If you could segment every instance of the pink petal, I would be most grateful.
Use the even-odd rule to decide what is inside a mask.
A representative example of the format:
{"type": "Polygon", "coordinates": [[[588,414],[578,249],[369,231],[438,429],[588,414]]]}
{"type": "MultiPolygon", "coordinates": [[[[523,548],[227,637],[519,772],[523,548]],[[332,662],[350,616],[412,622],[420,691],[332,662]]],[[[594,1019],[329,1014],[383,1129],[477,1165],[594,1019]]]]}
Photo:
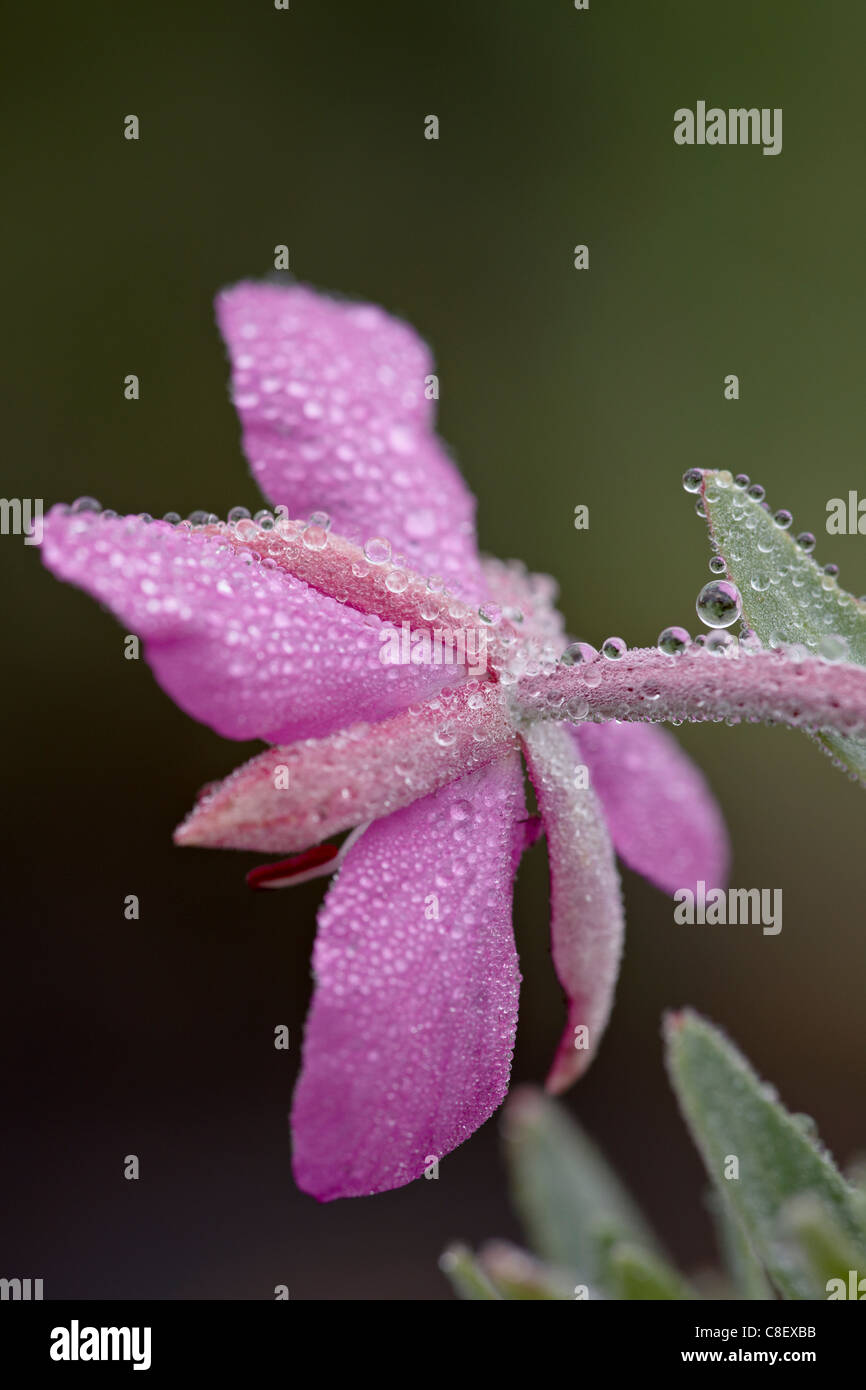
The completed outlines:
{"type": "Polygon", "coordinates": [[[433,432],[433,402],[425,398],[425,381],[433,369],[429,353],[410,327],[374,306],[335,300],[304,287],[244,282],[224,291],[217,299],[217,317],[232,359],[234,400],[242,422],[244,448],[260,486],[273,503],[287,506],[293,518],[324,510],[332,519],[335,530],[355,542],[383,536],[420,573],[443,575],[450,587],[461,586],[467,595],[484,596],[475,538],[474,500],[433,432]]]}
{"type": "Polygon", "coordinates": [[[701,772],[667,731],[647,724],[635,723],[584,724],[570,728],[590,773],[590,781],[602,803],[615,848],[626,863],[670,895],[680,888],[693,889],[700,878],[710,887],[723,887],[727,880],[729,849],[724,820],[701,772]]]}
{"type": "Polygon", "coordinates": [[[77,584],[108,607],[130,632],[142,637],[155,678],[180,707],[227,738],[281,741],[323,735],[363,718],[382,719],[460,676],[455,668],[382,664],[384,625],[318,593],[290,575],[234,551],[222,537],[131,517],[110,519],[91,513],[65,514],[56,508],[44,521],[43,561],[60,579],[77,584]]]}
{"type": "Polygon", "coordinates": [[[315,994],[306,1028],[303,1067],[293,1102],[294,1170],[299,1186],[321,1200],[370,1194],[407,1184],[461,1143],[499,1106],[507,1090],[515,1033],[520,976],[511,927],[511,899],[516,835],[524,809],[521,761],[513,754],[370,826],[350,852],[323,906],[314,956],[315,994]]]}
{"type": "Polygon", "coordinates": [[[602,810],[593,790],[578,786],[579,750],[568,729],[562,725],[542,722],[529,726],[524,735],[524,746],[547,838],[551,881],[552,952],[554,965],[569,1002],[567,1024],[546,1084],[548,1090],[557,1094],[568,1088],[587,1067],[602,1037],[611,1009],[622,949],[624,922],[620,882],[602,810]],[[586,1028],[586,1038],[575,1033],[580,1025],[586,1028]]]}
{"type": "Polygon", "coordinates": [[[382,817],[502,756],[516,745],[502,689],[488,682],[469,682],[452,690],[445,689],[429,701],[374,725],[359,724],[329,737],[266,750],[232,773],[226,780],[209,787],[175,835],[177,844],[252,850],[288,855],[362,822],[382,817]]]}
{"type": "Polygon", "coordinates": [[[567,642],[563,618],[555,606],[559,587],[553,577],[545,574],[530,573],[519,560],[502,561],[486,555],[481,558],[485,580],[491,595],[504,610],[518,610],[523,617],[515,628],[520,636],[531,639],[540,646],[551,645],[559,656],[567,642]]]}

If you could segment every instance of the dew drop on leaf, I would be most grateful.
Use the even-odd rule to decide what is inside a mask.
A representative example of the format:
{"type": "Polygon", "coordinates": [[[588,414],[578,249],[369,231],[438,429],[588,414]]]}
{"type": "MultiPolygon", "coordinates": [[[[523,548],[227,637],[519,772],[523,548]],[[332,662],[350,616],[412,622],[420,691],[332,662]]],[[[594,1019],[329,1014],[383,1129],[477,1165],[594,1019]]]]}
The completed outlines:
{"type": "Polygon", "coordinates": [[[660,634],[657,641],[657,647],[662,653],[672,656],[680,656],[685,652],[691,640],[688,631],[678,626],[672,626],[664,629],[660,634]]]}
{"type": "Polygon", "coordinates": [[[713,628],[726,628],[731,626],[742,614],[742,599],[739,591],[733,583],[727,580],[716,580],[708,583],[701,590],[696,601],[696,610],[699,617],[706,626],[713,628]]]}

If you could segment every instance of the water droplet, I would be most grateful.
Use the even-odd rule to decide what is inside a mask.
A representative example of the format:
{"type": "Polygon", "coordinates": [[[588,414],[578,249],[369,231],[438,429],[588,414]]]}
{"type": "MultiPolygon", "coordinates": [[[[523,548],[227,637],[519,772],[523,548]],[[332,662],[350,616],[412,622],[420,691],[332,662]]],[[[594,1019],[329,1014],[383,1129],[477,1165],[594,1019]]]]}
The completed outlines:
{"type": "Polygon", "coordinates": [[[242,506],[235,506],[227,513],[227,520],[230,525],[235,525],[242,520],[251,519],[251,514],[249,510],[242,506]]]}
{"type": "Polygon", "coordinates": [[[741,489],[745,489],[750,484],[750,476],[744,473],[739,473],[734,480],[735,486],[741,489]]]}
{"type": "Polygon", "coordinates": [[[774,514],[773,520],[781,529],[786,529],[791,526],[793,519],[792,513],[786,509],[781,509],[774,514]]]}
{"type": "Polygon", "coordinates": [[[660,634],[657,641],[657,647],[662,653],[672,656],[680,656],[685,652],[690,642],[690,635],[686,629],[678,626],[672,626],[664,629],[660,634]]]}
{"type": "Polygon", "coordinates": [[[684,489],[688,492],[693,493],[699,493],[703,482],[703,471],[697,468],[693,468],[688,470],[683,474],[682,481],[684,489]]]}
{"type": "Polygon", "coordinates": [[[809,659],[811,654],[808,648],[804,644],[796,643],[790,643],[784,649],[785,656],[794,661],[805,661],[809,659]]]}
{"type": "Polygon", "coordinates": [[[331,519],[328,513],[321,511],[314,511],[309,518],[309,525],[328,531],[331,529],[331,519]]]}
{"type": "Polygon", "coordinates": [[[752,576],[750,582],[751,588],[757,592],[764,592],[770,587],[770,580],[767,575],[760,573],[752,576]]]}
{"type": "Polygon", "coordinates": [[[492,625],[496,625],[500,621],[502,614],[502,609],[497,605],[493,603],[484,603],[478,610],[479,615],[483,622],[492,625]]]}
{"type": "Polygon", "coordinates": [[[453,745],[456,740],[456,733],[451,725],[445,724],[435,731],[434,738],[436,743],[442,747],[448,747],[453,745]]]}
{"type": "Polygon", "coordinates": [[[398,569],[394,569],[388,573],[385,582],[386,588],[393,593],[401,593],[405,591],[409,582],[407,574],[403,571],[398,569]]]}
{"type": "Polygon", "coordinates": [[[74,513],[97,513],[102,510],[101,505],[98,500],[92,497],[83,496],[78,498],[72,503],[71,510],[74,513]]]}
{"type": "Polygon", "coordinates": [[[811,553],[814,548],[816,543],[815,535],[807,531],[805,531],[797,535],[796,542],[801,549],[807,553],[811,553]]]}
{"type": "Polygon", "coordinates": [[[207,523],[210,515],[206,510],[200,509],[196,509],[188,515],[187,520],[192,526],[203,525],[207,523]]]}
{"type": "Polygon", "coordinates": [[[726,563],[724,558],[719,555],[713,555],[709,561],[709,568],[712,573],[717,575],[726,572],[726,563]]]}
{"type": "Polygon", "coordinates": [[[839,566],[833,562],[826,564],[823,568],[823,572],[824,574],[835,578],[839,573],[839,566]]]}
{"type": "Polygon", "coordinates": [[[715,655],[727,655],[729,650],[735,646],[737,641],[736,637],[728,631],[723,629],[717,629],[706,635],[705,649],[715,655]]]}
{"type": "Polygon", "coordinates": [[[598,651],[592,645],[582,642],[573,642],[563,652],[560,658],[560,663],[568,666],[592,663],[598,657],[598,651]]]}
{"type": "Polygon", "coordinates": [[[709,628],[726,628],[732,625],[742,613],[742,599],[739,591],[733,583],[727,580],[716,580],[709,583],[702,588],[696,601],[696,610],[699,617],[709,628]]]}
{"type": "Polygon", "coordinates": [[[622,658],[627,651],[627,644],[622,638],[614,636],[606,639],[602,645],[601,652],[607,659],[614,660],[622,658]]]}
{"type": "Polygon", "coordinates": [[[374,537],[367,540],[364,545],[364,554],[371,563],[378,564],[385,564],[391,559],[391,548],[390,543],[387,539],[380,537],[374,537]]]}
{"type": "Polygon", "coordinates": [[[843,636],[836,634],[829,634],[821,637],[817,646],[818,655],[828,662],[848,660],[849,648],[847,640],[843,636]]]}
{"type": "Polygon", "coordinates": [[[180,523],[181,519],[180,514],[173,512],[168,512],[163,515],[162,520],[172,525],[176,525],[180,523]]]}
{"type": "Polygon", "coordinates": [[[750,485],[747,490],[748,496],[757,501],[762,501],[765,496],[765,488],[761,485],[756,483],[750,485]]]}
{"type": "Polygon", "coordinates": [[[273,515],[268,509],[262,509],[255,513],[253,519],[260,529],[268,531],[273,530],[275,523],[273,515]]]}
{"type": "Polygon", "coordinates": [[[303,546],[308,550],[317,551],[321,551],[326,548],[328,541],[328,534],[326,529],[311,523],[305,527],[301,537],[303,546]]]}

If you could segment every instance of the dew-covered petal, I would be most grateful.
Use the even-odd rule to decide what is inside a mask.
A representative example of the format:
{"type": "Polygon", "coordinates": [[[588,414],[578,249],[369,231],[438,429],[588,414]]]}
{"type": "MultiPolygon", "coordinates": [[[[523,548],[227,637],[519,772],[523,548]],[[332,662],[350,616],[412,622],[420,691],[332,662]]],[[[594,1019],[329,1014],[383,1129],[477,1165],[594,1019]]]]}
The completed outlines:
{"type": "Polygon", "coordinates": [[[550,867],[552,952],[555,969],[568,999],[567,1024],[545,1086],[554,1094],[566,1090],[586,1069],[596,1050],[610,1014],[622,950],[624,919],[620,881],[601,805],[592,788],[583,785],[580,750],[570,730],[561,724],[535,723],[524,732],[524,747],[547,839],[550,867]]]}
{"type": "Polygon", "coordinates": [[[191,846],[240,849],[287,855],[298,852],[340,831],[388,814],[509,752],[517,745],[501,689],[489,682],[469,682],[453,689],[445,688],[432,699],[377,724],[357,724],[324,739],[270,748],[237,769],[225,781],[208,786],[184,823],[175,831],[175,843],[191,846]]]}
{"type": "Polygon", "coordinates": [[[417,572],[442,575],[450,587],[479,598],[484,596],[474,528],[475,502],[433,430],[434,403],[426,394],[433,367],[429,352],[410,327],[375,306],[332,299],[305,287],[243,282],[218,295],[217,317],[231,356],[233,396],[242,423],[244,448],[259,486],[274,504],[287,506],[292,518],[325,511],[339,533],[360,543],[383,537],[417,572]]]}
{"type": "Polygon", "coordinates": [[[407,1184],[465,1140],[499,1106],[507,1090],[515,1033],[520,978],[511,925],[511,898],[516,846],[525,814],[521,760],[513,754],[370,826],[347,856],[321,912],[314,956],[315,994],[306,1027],[302,1071],[293,1102],[294,1171],[300,1187],[321,1200],[371,1194],[407,1184]]]}
{"type": "Polygon", "coordinates": [[[324,735],[361,719],[382,719],[459,676],[455,669],[383,663],[385,625],[344,606],[288,574],[269,567],[254,555],[237,553],[223,537],[135,517],[113,518],[90,512],[76,514],[54,509],[45,520],[42,553],[45,564],[58,578],[75,584],[106,605],[128,630],[143,640],[145,654],[159,683],[181,708],[228,738],[278,741],[324,735]]]}
{"type": "Polygon", "coordinates": [[[563,619],[555,605],[558,594],[558,585],[551,575],[529,572],[522,562],[515,560],[503,561],[484,554],[482,561],[485,578],[490,593],[502,610],[504,618],[513,622],[515,631],[522,637],[530,639],[540,646],[549,644],[560,651],[566,639],[563,619]]]}
{"type": "Polygon", "coordinates": [[[601,801],[616,851],[627,864],[670,895],[684,887],[694,891],[697,880],[703,880],[709,888],[726,886],[729,850],[724,820],[701,772],[666,730],[642,723],[584,724],[571,730],[589,771],[590,782],[601,801]]]}
{"type": "Polygon", "coordinates": [[[397,560],[369,561],[364,549],[331,530],[282,517],[267,530],[246,519],[236,526],[218,522],[204,528],[209,535],[222,536],[238,552],[248,552],[305,582],[311,587],[363,613],[371,614],[400,629],[407,622],[413,631],[420,628],[430,632],[447,629],[457,641],[461,630],[470,645],[470,655],[479,646],[469,631],[484,632],[487,640],[494,641],[503,629],[512,635],[514,627],[505,620],[493,631],[476,604],[467,604],[445,589],[441,578],[419,575],[397,560]]]}

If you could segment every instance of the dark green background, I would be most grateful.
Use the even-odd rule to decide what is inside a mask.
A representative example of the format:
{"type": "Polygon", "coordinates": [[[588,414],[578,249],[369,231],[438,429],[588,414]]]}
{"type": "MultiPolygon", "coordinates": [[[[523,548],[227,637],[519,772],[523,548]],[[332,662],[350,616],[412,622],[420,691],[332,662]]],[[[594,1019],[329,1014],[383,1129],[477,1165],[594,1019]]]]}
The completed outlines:
{"type": "MultiPolygon", "coordinates": [[[[482,546],[558,575],[570,630],[593,643],[613,632],[645,645],[669,622],[691,625],[710,550],[679,475],[693,464],[745,469],[819,537],[819,558],[839,562],[845,587],[866,591],[866,540],[823,535],[826,499],[866,485],[861,463],[864,287],[863,6],[856,2],[594,0],[583,14],[568,0],[294,1],[288,14],[258,2],[18,7],[2,87],[7,127],[4,384],[10,405],[2,493],[54,501],[91,493],[121,512],[258,504],[242,458],[211,301],[220,285],[271,269],[275,243],[289,244],[294,272],[317,286],[375,300],[411,320],[433,345],[442,382],[441,425],[478,497],[482,546]],[[673,110],[697,103],[784,108],[784,152],[675,147],[673,110]],[[575,243],[590,244],[590,272],[572,269],[575,243]],[[141,401],[122,399],[126,373],[141,375],[141,401]],[[740,402],[722,399],[726,373],[741,377],[740,402]],[[590,506],[590,531],[573,531],[574,504],[590,506]],[[140,116],[141,141],[123,140],[123,116],[140,116]],[[428,112],[442,121],[438,144],[422,138],[428,112]]],[[[3,1193],[8,1208],[0,1274],[46,1278],[46,1297],[268,1298],[284,1282],[294,1298],[447,1297],[434,1260],[447,1239],[513,1234],[493,1123],[443,1163],[441,1180],[377,1198],[319,1207],[293,1187],[285,1122],[309,989],[308,962],[321,886],[252,897],[242,883],[250,856],[173,850],[169,834],[204,782],[223,775],[245,754],[176,711],[141,664],[123,660],[121,630],[81,593],[59,586],[17,538],[0,542],[6,603],[4,707],[6,807],[3,1193]],[[289,1058],[270,1045],[277,1022],[293,1031],[289,1058]],[[122,1181],[122,1157],[140,1155],[142,1180],[122,1181]],[[124,894],[141,895],[141,921],[123,920],[124,894]]],[[[689,1002],[719,1020],[842,1157],[864,1146],[862,795],[804,738],[780,729],[684,728],[681,741],[708,771],[732,827],[735,885],[784,888],[784,931],[773,939],[752,928],[674,928],[669,901],[627,874],[628,944],[617,1007],[599,1061],[566,1102],[607,1149],[677,1255],[691,1265],[712,1256],[701,1174],[663,1078],[658,1025],[662,1008],[689,1002]]],[[[522,867],[515,920],[525,980],[515,1075],[541,1080],[564,1018],[548,955],[545,858],[539,846],[522,867]]]]}

